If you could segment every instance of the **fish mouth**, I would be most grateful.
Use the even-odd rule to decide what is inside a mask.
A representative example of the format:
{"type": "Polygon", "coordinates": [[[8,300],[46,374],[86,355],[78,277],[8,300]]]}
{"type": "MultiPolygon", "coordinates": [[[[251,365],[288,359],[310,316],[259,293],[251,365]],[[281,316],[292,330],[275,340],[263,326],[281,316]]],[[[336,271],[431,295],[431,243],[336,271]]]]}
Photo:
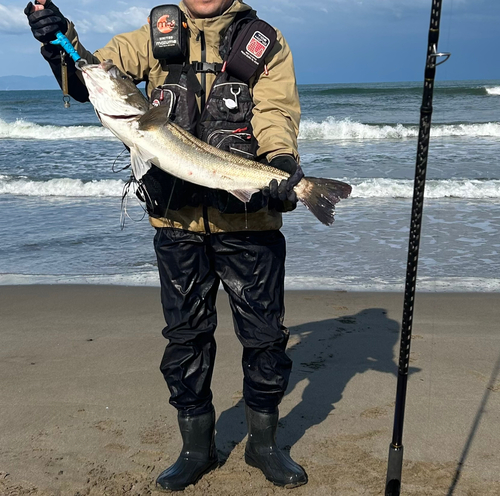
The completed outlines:
{"type": "MultiPolygon", "coordinates": [[[[131,77],[119,70],[112,60],[104,60],[97,64],[89,64],[84,66],[82,70],[85,84],[89,93],[89,98],[93,105],[99,117],[102,117],[121,120],[129,120],[136,119],[142,115],[147,109],[147,105],[141,105],[133,99],[134,93],[131,87],[132,81],[131,77]]],[[[138,91],[134,85],[133,90],[138,91]]]]}
{"type": "Polygon", "coordinates": [[[142,116],[144,114],[140,113],[135,114],[119,115],[115,115],[107,114],[103,112],[96,110],[96,112],[100,120],[102,118],[99,116],[104,116],[109,118],[121,120],[136,119],[142,116]]]}

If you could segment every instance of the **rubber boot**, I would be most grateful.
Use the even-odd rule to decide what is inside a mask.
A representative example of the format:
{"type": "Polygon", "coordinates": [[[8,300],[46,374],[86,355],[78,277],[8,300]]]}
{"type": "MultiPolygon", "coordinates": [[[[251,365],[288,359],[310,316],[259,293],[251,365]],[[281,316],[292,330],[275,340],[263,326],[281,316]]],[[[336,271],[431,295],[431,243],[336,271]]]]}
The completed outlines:
{"type": "Polygon", "coordinates": [[[248,439],[245,451],[245,460],[248,465],[258,468],[262,471],[267,479],[276,485],[291,488],[306,484],[308,480],[305,470],[298,464],[291,459],[289,455],[279,449],[276,444],[276,434],[279,414],[278,411],[271,413],[265,413],[257,412],[246,406],[246,414],[248,429],[248,439]]]}
{"type": "Polygon", "coordinates": [[[214,441],[215,421],[215,412],[212,411],[208,413],[196,416],[184,416],[179,412],[178,417],[178,421],[183,442],[182,450],[176,462],[160,474],[155,483],[164,490],[177,491],[184,490],[187,486],[194,484],[205,474],[218,467],[218,459],[214,441]]]}

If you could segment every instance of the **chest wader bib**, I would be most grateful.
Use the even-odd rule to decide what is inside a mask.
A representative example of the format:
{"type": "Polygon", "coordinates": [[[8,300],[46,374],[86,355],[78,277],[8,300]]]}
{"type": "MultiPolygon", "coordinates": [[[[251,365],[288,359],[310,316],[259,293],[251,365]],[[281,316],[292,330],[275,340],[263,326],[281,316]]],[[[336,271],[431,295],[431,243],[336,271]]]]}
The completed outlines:
{"type": "MultiPolygon", "coordinates": [[[[223,38],[219,51],[223,63],[210,63],[205,60],[204,36],[201,32],[202,61],[189,63],[187,43],[187,22],[181,10],[176,5],[163,5],[152,10],[150,19],[153,54],[161,63],[162,67],[168,74],[163,84],[152,91],[150,99],[153,106],[166,106],[169,111],[169,119],[200,139],[217,148],[255,160],[258,144],[251,126],[252,112],[254,105],[248,84],[249,80],[263,69],[265,57],[270,53],[276,41],[276,30],[258,18],[253,10],[238,13],[223,38]],[[205,76],[209,72],[217,75],[209,95],[206,99],[205,76]],[[201,99],[202,110],[200,114],[197,102],[197,97],[201,99]],[[201,85],[198,79],[196,74],[201,74],[201,85]]],[[[260,192],[253,195],[249,203],[244,203],[226,191],[203,187],[175,177],[153,166],[141,179],[138,195],[146,204],[149,216],[163,218],[168,210],[178,210],[186,206],[195,207],[201,205],[218,209],[221,213],[252,213],[260,210],[267,205],[280,211],[287,210],[280,201],[263,196],[260,192]]]]}
{"type": "MultiPolygon", "coordinates": [[[[169,341],[162,360],[161,369],[171,394],[170,403],[180,411],[193,416],[207,414],[213,409],[210,386],[216,351],[214,333],[217,323],[215,304],[220,283],[229,294],[236,333],[243,346],[244,400],[254,409],[273,412],[281,400],[288,384],[291,362],[285,352],[288,336],[283,320],[285,241],[280,230],[229,232],[209,235],[176,229],[158,228],[154,239],[161,284],[161,297],[166,323],[163,334],[169,341]]],[[[220,52],[226,66],[204,62],[186,63],[167,63],[168,75],[164,83],[152,92],[151,104],[168,106],[171,120],[212,145],[254,159],[257,146],[250,123],[254,106],[247,83],[260,66],[253,61],[241,64],[233,54],[236,49],[242,53],[257,31],[263,60],[268,46],[271,50],[276,35],[274,28],[256,19],[254,11],[237,16],[225,35],[220,52]],[[203,89],[195,74],[202,71],[212,71],[218,73],[201,115],[195,98],[203,89]]],[[[245,204],[225,191],[213,190],[182,181],[154,167],[143,178],[148,196],[148,209],[161,216],[165,210],[203,203],[229,212],[245,212],[245,204]]],[[[267,199],[257,193],[246,207],[248,212],[265,207],[267,199]]],[[[182,52],[182,41],[165,52],[182,52]]],[[[154,15],[166,14],[152,11],[151,22],[154,26],[154,15]]]]}

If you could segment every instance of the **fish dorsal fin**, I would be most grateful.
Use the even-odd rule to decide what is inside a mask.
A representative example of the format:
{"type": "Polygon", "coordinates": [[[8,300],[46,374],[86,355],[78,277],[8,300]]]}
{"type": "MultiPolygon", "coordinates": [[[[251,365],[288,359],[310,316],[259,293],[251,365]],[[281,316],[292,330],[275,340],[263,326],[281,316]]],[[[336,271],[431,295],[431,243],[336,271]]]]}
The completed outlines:
{"type": "Polygon", "coordinates": [[[158,127],[163,126],[168,122],[169,118],[169,112],[167,106],[161,106],[157,107],[153,107],[144,114],[141,117],[138,121],[138,129],[142,131],[149,130],[154,127],[158,127]]]}
{"type": "Polygon", "coordinates": [[[258,189],[255,189],[251,190],[233,190],[229,192],[241,201],[245,203],[249,202],[253,194],[259,191],[258,189]]]}
{"type": "Polygon", "coordinates": [[[131,165],[134,176],[137,180],[141,179],[148,171],[151,167],[154,161],[158,162],[158,158],[154,156],[143,150],[136,147],[132,147],[130,151],[131,159],[131,165]]]}

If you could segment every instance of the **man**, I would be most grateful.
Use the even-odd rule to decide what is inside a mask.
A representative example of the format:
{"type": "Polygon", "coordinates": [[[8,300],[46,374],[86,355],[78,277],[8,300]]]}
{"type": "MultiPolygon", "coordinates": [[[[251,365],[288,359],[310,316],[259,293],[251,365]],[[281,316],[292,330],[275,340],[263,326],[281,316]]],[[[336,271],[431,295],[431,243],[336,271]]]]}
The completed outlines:
{"type": "MultiPolygon", "coordinates": [[[[158,477],[157,484],[167,490],[182,490],[218,465],[214,439],[215,417],[210,386],[215,358],[216,296],[220,282],[228,293],[237,335],[243,346],[244,395],[249,436],[245,452],[245,462],[262,470],[265,476],[276,485],[290,487],[306,484],[305,470],[276,446],[278,408],[287,386],[292,363],[285,351],[289,332],[283,325],[285,241],[280,231],[283,212],[294,209],[297,201],[291,187],[303,176],[298,164],[297,139],[300,111],[291,52],[281,34],[257,19],[250,7],[238,0],[182,0],[176,21],[176,6],[159,20],[157,26],[165,33],[177,25],[180,33],[177,44],[180,57],[157,47],[154,36],[155,21],[133,32],[116,36],[103,48],[91,54],[81,44],[74,27],[50,0],[39,0],[38,4],[29,3],[25,11],[35,38],[42,42],[42,55],[47,59],[60,83],[60,49],[50,43],[58,30],[68,37],[81,56],[90,64],[109,59],[137,82],[146,81],[146,91],[153,105],[169,104],[171,119],[212,145],[264,161],[291,174],[290,179],[279,184],[274,180],[263,193],[256,193],[247,205],[224,191],[207,189],[179,180],[153,167],[140,181],[138,195],[147,205],[151,223],[156,229],[155,244],[161,285],[161,297],[166,323],[163,334],[169,340],[160,367],[171,393],[170,403],[177,409],[183,447],[178,460],[158,477]],[[258,62],[254,74],[237,72],[246,65],[238,57],[246,48],[248,58],[258,62]],[[258,21],[259,31],[244,29],[258,21]],[[239,42],[244,49],[233,49],[239,42]]],[[[88,101],[88,94],[74,65],[69,61],[69,92],[78,101],[88,101]]]]}

